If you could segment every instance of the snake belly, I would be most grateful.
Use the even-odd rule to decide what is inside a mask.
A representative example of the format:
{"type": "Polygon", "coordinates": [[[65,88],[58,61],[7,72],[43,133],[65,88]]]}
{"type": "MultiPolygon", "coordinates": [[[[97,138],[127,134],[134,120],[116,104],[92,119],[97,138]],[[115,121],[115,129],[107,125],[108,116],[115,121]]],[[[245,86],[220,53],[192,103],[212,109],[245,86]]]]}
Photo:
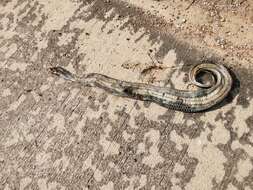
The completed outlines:
{"type": "Polygon", "coordinates": [[[54,67],[50,68],[50,72],[65,79],[85,86],[96,87],[101,88],[110,93],[118,96],[131,98],[145,101],[149,101],[154,102],[160,105],[170,109],[178,110],[184,112],[197,112],[201,111],[206,110],[221,102],[228,94],[231,89],[232,85],[232,78],[229,72],[223,65],[210,63],[202,63],[193,67],[189,72],[189,79],[192,85],[198,86],[197,90],[192,91],[175,89],[166,87],[161,87],[148,84],[142,83],[129,82],[112,78],[102,74],[95,73],[91,73],[86,75],[82,77],[77,76],[71,73],[65,69],[61,67],[54,67]],[[203,84],[197,81],[197,75],[202,71],[210,73],[215,81],[212,85],[208,84],[203,84]]]}

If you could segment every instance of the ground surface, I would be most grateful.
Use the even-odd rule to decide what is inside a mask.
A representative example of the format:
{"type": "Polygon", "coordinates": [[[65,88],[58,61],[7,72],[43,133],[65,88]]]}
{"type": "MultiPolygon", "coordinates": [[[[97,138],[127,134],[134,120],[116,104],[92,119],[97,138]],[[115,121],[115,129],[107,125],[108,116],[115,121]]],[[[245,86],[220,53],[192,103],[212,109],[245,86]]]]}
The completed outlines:
{"type": "Polygon", "coordinates": [[[0,0],[0,175],[0,189],[150,189],[186,189],[195,190],[224,189],[253,189],[253,29],[253,0],[220,0],[216,1],[198,0],[194,1],[144,0],[86,0],[0,0]],[[206,60],[224,64],[234,72],[235,84],[231,93],[221,106],[205,113],[187,114],[163,108],[156,104],[112,96],[99,89],[77,86],[50,75],[47,69],[52,66],[60,65],[79,75],[91,72],[102,73],[119,79],[165,85],[183,89],[188,85],[187,73],[190,65],[206,60]]]}

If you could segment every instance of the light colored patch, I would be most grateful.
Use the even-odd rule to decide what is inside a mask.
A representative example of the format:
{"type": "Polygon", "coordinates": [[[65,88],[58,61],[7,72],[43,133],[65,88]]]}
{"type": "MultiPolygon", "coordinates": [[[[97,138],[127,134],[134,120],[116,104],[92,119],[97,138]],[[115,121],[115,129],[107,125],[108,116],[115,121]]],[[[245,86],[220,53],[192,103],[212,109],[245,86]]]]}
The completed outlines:
{"type": "Polygon", "coordinates": [[[73,121],[77,119],[77,118],[81,115],[73,112],[68,119],[68,121],[73,121]]]}
{"type": "Polygon", "coordinates": [[[34,110],[30,110],[30,112],[29,113],[33,115],[38,115],[40,112],[41,108],[39,107],[38,107],[34,110]]]}
{"type": "Polygon", "coordinates": [[[230,183],[227,188],[229,190],[238,190],[234,185],[230,183]]]}
{"type": "Polygon", "coordinates": [[[123,131],[123,139],[124,137],[125,141],[130,142],[134,140],[135,138],[135,134],[131,134],[133,135],[127,133],[126,131],[123,131]]]}
{"type": "Polygon", "coordinates": [[[184,113],[182,112],[177,111],[176,110],[175,115],[173,118],[172,123],[175,124],[183,124],[184,122],[184,113]]]}
{"type": "Polygon", "coordinates": [[[182,165],[178,163],[176,163],[174,168],[173,171],[175,173],[182,173],[185,169],[186,168],[182,165]]]}
{"type": "Polygon", "coordinates": [[[51,154],[49,153],[47,153],[43,151],[42,151],[36,154],[36,164],[41,167],[45,167],[46,168],[50,166],[49,163],[51,158],[51,154]]]}
{"type": "Polygon", "coordinates": [[[94,173],[94,177],[96,181],[100,182],[102,180],[103,176],[102,172],[98,169],[96,169],[94,173]]]}
{"type": "Polygon", "coordinates": [[[239,160],[237,167],[238,168],[238,172],[235,176],[238,181],[241,182],[242,182],[244,178],[248,176],[250,171],[251,171],[253,167],[251,162],[250,159],[245,159],[247,160],[239,160]]]}
{"type": "Polygon", "coordinates": [[[111,180],[108,184],[101,186],[100,190],[101,189],[102,190],[113,190],[114,189],[114,185],[112,181],[111,180]]]}
{"type": "Polygon", "coordinates": [[[173,67],[177,66],[176,63],[177,57],[177,53],[176,55],[175,49],[173,49],[169,51],[164,57],[162,61],[164,66],[169,67],[173,67]]]}
{"type": "MultiPolygon", "coordinates": [[[[47,48],[48,44],[48,42],[47,38],[43,37],[42,38],[42,33],[40,32],[36,32],[35,35],[36,40],[37,44],[36,44],[39,52],[42,48],[43,49],[47,48]]],[[[35,59],[36,59],[36,57],[32,58],[35,59]]]]}
{"type": "Polygon", "coordinates": [[[165,81],[172,80],[174,79],[170,78],[168,80],[168,75],[176,70],[180,70],[183,64],[178,65],[177,63],[176,65],[177,56],[175,50],[176,49],[172,49],[166,54],[162,60],[156,60],[160,63],[163,63],[161,64],[157,64],[157,65],[162,67],[163,69],[163,71],[156,72],[155,74],[155,78],[154,85],[161,86],[166,86],[165,81]]]}
{"type": "Polygon", "coordinates": [[[120,170],[117,164],[116,166],[113,162],[109,162],[108,166],[109,164],[109,168],[110,167],[116,170],[116,172],[120,172],[120,170]]]}
{"type": "Polygon", "coordinates": [[[76,97],[80,91],[80,89],[76,88],[72,89],[71,88],[70,94],[67,101],[66,102],[67,105],[69,101],[76,99],[76,97]]]}
{"type": "MultiPolygon", "coordinates": [[[[8,19],[10,18],[5,17],[1,19],[0,22],[0,26],[3,26],[1,27],[6,28],[10,20],[8,19]]],[[[1,49],[1,48],[0,47],[0,49],[1,49]]]]}
{"type": "Polygon", "coordinates": [[[40,97],[36,92],[32,91],[31,93],[33,97],[36,102],[40,102],[39,101],[41,98],[40,97]]]}
{"type": "Polygon", "coordinates": [[[106,12],[104,17],[107,19],[112,15],[115,10],[115,8],[114,8],[110,9],[110,10],[106,12]]]}
{"type": "Polygon", "coordinates": [[[144,153],[145,151],[145,144],[143,143],[139,143],[137,149],[137,154],[144,153]]]}
{"type": "Polygon", "coordinates": [[[76,72],[73,66],[74,65],[70,63],[70,64],[67,65],[66,69],[72,73],[75,74],[76,72]]]}
{"type": "MultiPolygon", "coordinates": [[[[230,133],[229,132],[224,126],[225,125],[221,126],[223,125],[216,125],[216,128],[213,130],[212,135],[212,140],[214,144],[220,144],[218,143],[225,144],[229,141],[230,137],[230,133]]],[[[223,123],[222,121],[219,123],[223,123]]],[[[220,122],[215,122],[218,123],[220,122]]]]}
{"type": "Polygon", "coordinates": [[[82,120],[78,121],[77,125],[74,127],[74,129],[76,133],[78,136],[78,141],[80,141],[82,137],[82,129],[85,125],[86,118],[82,118],[82,120]]]}
{"type": "Polygon", "coordinates": [[[72,38],[74,35],[74,33],[63,33],[61,37],[60,36],[59,40],[57,44],[60,46],[69,44],[72,40],[72,38]]]}
{"type": "Polygon", "coordinates": [[[145,175],[141,175],[140,178],[139,183],[140,181],[140,185],[139,188],[141,188],[145,186],[147,182],[147,176],[145,175]]]}
{"type": "Polygon", "coordinates": [[[203,151],[198,147],[197,149],[194,145],[189,148],[189,152],[191,156],[193,156],[198,159],[199,163],[196,168],[195,172],[195,176],[188,185],[186,189],[199,189],[203,190],[205,189],[210,190],[208,189],[212,186],[212,182],[211,179],[215,178],[218,183],[221,181],[225,173],[223,164],[227,161],[225,157],[222,152],[212,145],[208,145],[203,151]],[[211,159],[214,154],[215,158],[211,159]]]}
{"type": "MultiPolygon", "coordinates": [[[[6,66],[7,60],[2,60],[4,61],[0,61],[0,68],[5,68],[6,66]]],[[[1,52],[0,51],[0,53],[1,53],[1,52]]]]}
{"type": "Polygon", "coordinates": [[[163,162],[164,160],[165,159],[161,157],[158,151],[157,142],[159,142],[160,134],[158,130],[151,129],[151,130],[144,135],[144,143],[147,138],[149,142],[153,143],[149,150],[149,155],[143,158],[142,162],[147,165],[153,168],[159,163],[163,162]]]}
{"type": "Polygon", "coordinates": [[[171,180],[172,185],[173,184],[172,188],[173,190],[177,190],[182,189],[177,185],[180,183],[180,179],[175,177],[172,177],[171,180]]]}
{"type": "Polygon", "coordinates": [[[48,138],[46,142],[45,140],[45,143],[43,145],[43,149],[47,151],[47,150],[52,144],[53,138],[49,138],[49,140],[48,138]]]}
{"type": "Polygon", "coordinates": [[[40,52],[37,51],[32,54],[34,55],[31,55],[30,61],[33,62],[35,62],[36,61],[38,57],[38,53],[40,52]]]}
{"type": "Polygon", "coordinates": [[[40,190],[48,189],[47,182],[47,180],[43,178],[40,178],[38,181],[38,185],[40,190]]]}
{"type": "Polygon", "coordinates": [[[172,132],[171,130],[170,136],[170,140],[175,142],[176,144],[176,150],[177,148],[180,152],[181,151],[183,147],[182,148],[182,144],[184,144],[184,141],[181,136],[181,138],[177,138],[179,137],[175,130],[173,130],[172,132]]]}
{"type": "Polygon", "coordinates": [[[67,96],[69,92],[67,91],[62,91],[58,94],[57,99],[58,103],[59,101],[63,101],[67,96]]]}
{"type": "Polygon", "coordinates": [[[6,51],[5,54],[5,59],[9,59],[17,50],[17,44],[13,43],[8,47],[7,53],[6,51]]]}
{"type": "Polygon", "coordinates": [[[6,147],[16,144],[19,142],[21,137],[20,136],[17,130],[13,130],[12,129],[11,134],[6,141],[5,144],[6,147]]]}
{"type": "Polygon", "coordinates": [[[184,144],[188,144],[189,148],[188,149],[188,153],[190,157],[194,157],[198,160],[198,164],[195,170],[195,178],[194,176],[188,184],[187,183],[186,189],[192,189],[209,190],[212,185],[212,179],[215,178],[215,179],[219,184],[219,182],[223,177],[225,173],[223,164],[226,162],[226,158],[220,150],[212,143],[207,140],[207,136],[210,132],[211,131],[207,128],[204,132],[202,132],[199,138],[192,140],[191,140],[186,136],[182,137],[176,134],[178,133],[175,132],[171,133],[171,138],[175,143],[180,145],[184,144]],[[215,157],[212,156],[215,155],[215,157]]]}
{"type": "Polygon", "coordinates": [[[58,113],[57,113],[55,114],[54,114],[53,118],[53,122],[50,126],[49,124],[49,130],[56,128],[56,132],[58,133],[61,132],[65,132],[65,120],[64,116],[58,113]]]}
{"type": "Polygon", "coordinates": [[[180,68],[176,70],[172,75],[170,81],[171,79],[171,81],[174,85],[176,89],[185,90],[187,90],[187,86],[184,81],[185,73],[183,72],[181,72],[180,68]]]}
{"type": "Polygon", "coordinates": [[[192,119],[187,119],[186,124],[188,126],[194,125],[195,124],[196,126],[196,122],[192,119]]]}
{"type": "Polygon", "coordinates": [[[120,145],[116,142],[114,141],[110,141],[106,139],[109,138],[109,132],[110,132],[112,128],[111,125],[109,125],[104,129],[105,135],[101,135],[100,138],[99,143],[103,148],[104,153],[105,157],[109,155],[115,155],[119,153],[119,149],[120,145]]]}
{"type": "Polygon", "coordinates": [[[181,190],[181,188],[177,185],[173,185],[171,188],[171,190],[181,190]]]}
{"type": "Polygon", "coordinates": [[[11,190],[11,187],[10,189],[9,184],[7,184],[4,189],[5,190],[11,190]]]}
{"type": "Polygon", "coordinates": [[[40,91],[43,92],[49,89],[51,87],[47,84],[45,84],[40,87],[40,91]]]}
{"type": "Polygon", "coordinates": [[[46,178],[42,178],[38,179],[38,185],[40,190],[46,190],[44,189],[51,190],[60,189],[64,190],[65,188],[66,187],[62,186],[56,182],[55,181],[53,182],[48,182],[48,179],[46,178]]]}
{"type": "Polygon", "coordinates": [[[119,152],[120,144],[119,144],[114,141],[113,142],[104,140],[105,141],[100,141],[100,145],[102,143],[104,143],[103,147],[107,146],[107,149],[104,149],[105,156],[112,155],[117,155],[119,152]]]}
{"type": "Polygon", "coordinates": [[[20,181],[20,190],[21,190],[25,189],[27,185],[29,185],[32,181],[33,180],[29,177],[24,177],[26,178],[22,178],[20,181]]]}
{"type": "Polygon", "coordinates": [[[66,83],[66,80],[60,77],[58,77],[58,79],[55,83],[55,85],[60,85],[66,83]]]}
{"type": "Polygon", "coordinates": [[[20,70],[21,72],[25,71],[27,66],[28,66],[27,63],[21,62],[13,62],[9,65],[11,66],[8,66],[8,70],[9,69],[13,71],[15,71],[20,70]]]}
{"type": "Polygon", "coordinates": [[[19,128],[22,129],[21,134],[20,136],[22,137],[22,141],[25,140],[27,142],[32,142],[30,141],[34,140],[34,134],[31,133],[31,127],[35,126],[36,122],[33,118],[29,118],[27,122],[28,123],[23,123],[22,121],[19,125],[19,128]]]}
{"type": "Polygon", "coordinates": [[[25,101],[26,97],[26,95],[22,94],[17,101],[14,102],[10,105],[8,110],[6,111],[14,111],[25,101]]]}
{"type": "Polygon", "coordinates": [[[6,97],[11,95],[11,92],[9,88],[3,90],[1,95],[2,97],[6,97]]]}
{"type": "Polygon", "coordinates": [[[69,164],[69,158],[65,155],[64,155],[59,159],[57,160],[53,163],[54,167],[59,168],[61,166],[62,167],[62,171],[60,172],[64,172],[67,168],[69,164]]]}
{"type": "Polygon", "coordinates": [[[58,30],[62,28],[71,17],[78,8],[80,4],[75,1],[63,0],[60,2],[62,3],[58,3],[58,1],[44,0],[38,0],[39,3],[43,5],[44,5],[42,9],[42,13],[45,13],[48,17],[48,18],[42,28],[42,31],[47,32],[54,29],[54,30],[58,30]]]}
{"type": "Polygon", "coordinates": [[[134,189],[134,186],[137,181],[138,181],[138,177],[134,175],[129,178],[125,175],[123,177],[124,181],[125,181],[129,182],[129,186],[126,188],[124,189],[126,190],[130,190],[134,189]]]}
{"type": "Polygon", "coordinates": [[[183,64],[179,65],[176,65],[176,63],[177,57],[174,48],[167,53],[163,59],[155,57],[154,53],[150,54],[149,56],[152,61],[152,64],[150,65],[160,67],[160,69],[152,70],[154,71],[149,74],[150,75],[154,78],[150,81],[152,81],[154,85],[161,86],[166,86],[165,81],[169,80],[168,79],[168,74],[173,71],[176,70],[180,70],[180,66],[184,65],[183,64]]]}

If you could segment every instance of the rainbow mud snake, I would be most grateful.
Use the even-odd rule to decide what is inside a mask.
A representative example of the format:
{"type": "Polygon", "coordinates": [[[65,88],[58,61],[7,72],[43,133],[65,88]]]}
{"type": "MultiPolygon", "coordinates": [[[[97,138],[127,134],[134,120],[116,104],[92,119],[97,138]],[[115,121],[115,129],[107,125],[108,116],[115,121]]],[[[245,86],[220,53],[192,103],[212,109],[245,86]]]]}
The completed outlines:
{"type": "Polygon", "coordinates": [[[61,77],[67,80],[86,86],[93,87],[97,87],[101,88],[110,93],[118,96],[131,98],[141,100],[154,102],[160,105],[170,109],[178,110],[184,112],[198,112],[206,110],[221,102],[228,94],[231,89],[232,85],[232,78],[229,72],[223,65],[210,63],[202,63],[192,67],[189,72],[189,79],[191,84],[197,87],[197,90],[181,90],[165,87],[161,87],[148,84],[140,83],[129,82],[116,79],[103,75],[104,74],[92,73],[88,74],[81,77],[75,75],[65,69],[61,67],[51,67],[49,70],[51,73],[61,77]],[[206,83],[198,81],[197,76],[202,72],[209,73],[212,77],[212,82],[206,83]]]}

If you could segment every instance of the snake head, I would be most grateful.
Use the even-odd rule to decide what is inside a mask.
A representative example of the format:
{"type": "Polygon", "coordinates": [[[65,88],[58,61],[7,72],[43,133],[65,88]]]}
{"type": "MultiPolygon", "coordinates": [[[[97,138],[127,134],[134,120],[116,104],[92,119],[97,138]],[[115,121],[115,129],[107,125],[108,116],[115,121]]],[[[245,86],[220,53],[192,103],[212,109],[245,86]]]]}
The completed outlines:
{"type": "Polygon", "coordinates": [[[53,67],[49,68],[49,72],[54,75],[64,78],[65,80],[69,80],[74,81],[75,79],[74,75],[70,72],[67,70],[63,68],[58,66],[59,67],[53,67]]]}

